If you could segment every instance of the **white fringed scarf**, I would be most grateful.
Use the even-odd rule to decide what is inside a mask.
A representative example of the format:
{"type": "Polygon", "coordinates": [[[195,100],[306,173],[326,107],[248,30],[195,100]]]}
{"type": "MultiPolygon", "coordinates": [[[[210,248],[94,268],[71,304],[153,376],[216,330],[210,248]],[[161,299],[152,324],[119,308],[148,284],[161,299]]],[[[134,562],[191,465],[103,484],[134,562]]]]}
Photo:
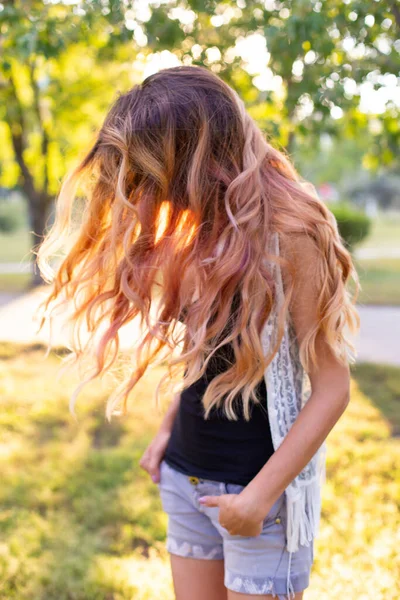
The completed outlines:
{"type": "MultiPolygon", "coordinates": [[[[274,449],[278,448],[287,434],[310,395],[311,391],[310,380],[299,360],[299,345],[292,325],[286,319],[283,337],[279,349],[265,373],[268,412],[274,449]]],[[[300,545],[309,546],[314,537],[318,534],[321,510],[321,489],[326,477],[326,442],[325,440],[310,461],[285,489],[287,512],[287,551],[292,552],[297,551],[300,545]]],[[[265,354],[269,349],[274,343],[277,330],[279,308],[284,300],[284,291],[280,265],[273,264],[277,291],[276,302],[262,333],[262,342],[265,354]]],[[[272,252],[279,256],[279,237],[275,231],[272,238],[272,252]]]]}

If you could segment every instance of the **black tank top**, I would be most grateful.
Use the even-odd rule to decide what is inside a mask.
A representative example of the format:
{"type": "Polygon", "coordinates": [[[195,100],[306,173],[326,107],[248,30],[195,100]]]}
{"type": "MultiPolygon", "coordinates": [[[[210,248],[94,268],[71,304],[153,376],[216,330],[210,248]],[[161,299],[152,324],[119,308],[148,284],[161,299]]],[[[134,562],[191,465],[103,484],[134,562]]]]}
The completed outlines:
{"type": "Polygon", "coordinates": [[[252,402],[250,406],[251,419],[247,422],[243,416],[242,405],[237,396],[234,401],[234,410],[239,417],[237,421],[229,420],[222,412],[222,408],[213,407],[209,419],[204,420],[204,410],[201,400],[209,381],[219,373],[227,368],[227,359],[231,364],[235,356],[230,342],[221,347],[213,356],[203,377],[182,392],[180,402],[164,457],[165,461],[172,467],[185,474],[228,483],[247,485],[264,465],[274,452],[267,410],[267,392],[264,377],[260,381],[255,391],[260,400],[260,405],[252,402]]]}

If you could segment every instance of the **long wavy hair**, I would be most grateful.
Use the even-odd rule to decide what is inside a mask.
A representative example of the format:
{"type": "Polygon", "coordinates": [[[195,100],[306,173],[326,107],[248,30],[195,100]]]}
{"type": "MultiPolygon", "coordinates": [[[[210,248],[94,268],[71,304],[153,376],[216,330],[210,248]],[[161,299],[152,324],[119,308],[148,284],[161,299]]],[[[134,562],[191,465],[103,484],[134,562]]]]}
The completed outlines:
{"type": "MultiPolygon", "coordinates": [[[[207,419],[213,406],[221,408],[229,419],[238,419],[234,404],[240,396],[245,419],[250,417],[250,403],[260,401],[255,390],[281,342],[294,283],[287,288],[274,348],[265,357],[260,337],[275,300],[275,284],[271,267],[274,262],[293,270],[287,260],[268,251],[271,234],[276,231],[281,238],[300,232],[307,234],[318,248],[319,265],[314,274],[321,282],[318,308],[319,326],[305,337],[300,347],[300,357],[306,370],[316,360],[315,339],[322,330],[337,357],[344,363],[352,346],[343,333],[347,324],[353,332],[360,326],[354,304],[360,286],[352,259],[339,234],[334,216],[309,185],[299,176],[285,152],[272,146],[249,114],[237,93],[217,75],[201,66],[178,66],[153,73],[114,101],[88,153],[62,183],[56,206],[55,219],[37,253],[37,263],[45,281],[53,284],[42,310],[72,301],[73,340],[69,362],[83,364],[88,357],[91,367],[69,401],[72,413],[78,391],[92,379],[112,369],[120,350],[119,329],[139,316],[141,333],[129,371],[107,400],[106,415],[126,414],[129,393],[159,356],[169,367],[156,388],[156,404],[161,384],[174,382],[186,367],[179,390],[185,389],[205,374],[206,368],[219,348],[230,343],[234,359],[210,381],[202,399],[207,419]],[[351,277],[356,283],[356,293],[352,300],[346,287],[351,277]],[[79,333],[84,323],[88,334],[84,344],[79,333]],[[62,257],[55,268],[49,263],[61,251],[62,257]]],[[[47,317],[43,312],[40,329],[47,317]]]]}

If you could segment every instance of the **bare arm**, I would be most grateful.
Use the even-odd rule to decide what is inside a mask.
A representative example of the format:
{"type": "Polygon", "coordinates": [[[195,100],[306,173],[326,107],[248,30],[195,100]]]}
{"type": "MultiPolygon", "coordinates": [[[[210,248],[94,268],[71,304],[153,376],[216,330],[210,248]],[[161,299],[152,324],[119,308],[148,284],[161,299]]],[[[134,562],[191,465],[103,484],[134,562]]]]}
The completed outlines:
{"type": "MultiPolygon", "coordinates": [[[[349,367],[340,363],[334,356],[320,333],[316,340],[316,348],[318,359],[318,369],[312,368],[309,373],[311,388],[311,395],[281,444],[264,466],[243,491],[244,495],[258,498],[257,509],[260,517],[264,518],[271,506],[311,459],[328,435],[345,410],[349,402],[350,374],[349,367]]],[[[297,274],[290,310],[299,343],[317,320],[316,310],[318,292],[315,274],[315,249],[311,241],[304,235],[294,236],[293,244],[285,249],[285,256],[296,264],[297,274]]]]}
{"type": "Polygon", "coordinates": [[[171,433],[173,425],[179,405],[181,396],[181,393],[176,393],[168,408],[157,433],[149,445],[148,445],[139,462],[139,466],[149,473],[154,483],[158,483],[160,480],[160,471],[159,467],[164,455],[171,433]]]}

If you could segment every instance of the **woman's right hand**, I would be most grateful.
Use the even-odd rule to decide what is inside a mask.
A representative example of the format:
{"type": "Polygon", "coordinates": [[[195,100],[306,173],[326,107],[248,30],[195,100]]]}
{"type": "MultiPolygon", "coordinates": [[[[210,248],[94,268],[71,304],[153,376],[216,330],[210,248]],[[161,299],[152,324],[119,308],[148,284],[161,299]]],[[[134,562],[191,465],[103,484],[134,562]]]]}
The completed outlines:
{"type": "Polygon", "coordinates": [[[139,462],[139,466],[149,473],[154,483],[160,483],[160,464],[164,456],[171,433],[171,431],[163,430],[159,430],[158,432],[144,452],[139,462]]]}

